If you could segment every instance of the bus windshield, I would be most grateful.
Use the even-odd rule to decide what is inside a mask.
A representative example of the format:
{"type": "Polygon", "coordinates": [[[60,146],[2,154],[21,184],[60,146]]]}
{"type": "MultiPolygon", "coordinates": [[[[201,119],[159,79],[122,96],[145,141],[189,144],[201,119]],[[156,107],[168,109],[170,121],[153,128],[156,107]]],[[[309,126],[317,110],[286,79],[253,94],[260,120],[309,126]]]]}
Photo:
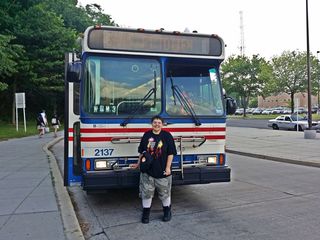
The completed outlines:
{"type": "Polygon", "coordinates": [[[166,111],[169,115],[176,116],[184,116],[189,115],[182,103],[178,101],[173,93],[173,88],[175,87],[181,90],[181,92],[188,103],[192,108],[197,116],[220,116],[224,114],[220,85],[218,78],[216,69],[212,68],[195,68],[194,70],[191,68],[185,70],[181,69],[175,72],[174,66],[173,69],[168,71],[169,76],[167,76],[166,83],[166,111]]]}
{"type": "Polygon", "coordinates": [[[159,114],[161,109],[161,103],[160,99],[161,95],[161,80],[160,63],[156,60],[150,59],[115,57],[91,56],[86,59],[84,74],[84,111],[91,114],[101,114],[111,116],[130,116],[131,114],[146,115],[152,115],[159,114]]]}

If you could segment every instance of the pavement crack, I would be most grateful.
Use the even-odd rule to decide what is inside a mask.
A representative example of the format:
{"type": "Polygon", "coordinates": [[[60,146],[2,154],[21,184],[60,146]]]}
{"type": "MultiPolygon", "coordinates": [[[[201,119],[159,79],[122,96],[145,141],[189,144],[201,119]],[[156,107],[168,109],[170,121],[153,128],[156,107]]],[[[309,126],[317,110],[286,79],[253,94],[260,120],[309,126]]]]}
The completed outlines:
{"type": "Polygon", "coordinates": [[[105,232],[103,231],[96,233],[92,235],[88,238],[88,240],[100,235],[102,235],[106,237],[108,239],[109,239],[105,232]]]}
{"type": "Polygon", "coordinates": [[[300,196],[300,194],[294,194],[289,192],[283,191],[269,187],[257,184],[246,181],[240,180],[235,178],[234,181],[238,181],[239,182],[244,183],[260,188],[262,188],[274,191],[280,192],[290,196],[300,196]]]}
{"type": "Polygon", "coordinates": [[[16,212],[18,208],[19,210],[19,208],[30,195],[39,187],[50,174],[49,172],[47,175],[45,175],[42,179],[32,190],[19,204],[14,210],[10,216],[3,224],[0,228],[0,232],[4,226],[9,222],[12,217],[12,216],[17,215],[16,212]]]}
{"type": "Polygon", "coordinates": [[[50,210],[48,211],[29,212],[23,212],[19,213],[9,214],[0,215],[1,217],[6,216],[13,216],[28,215],[38,214],[47,213],[56,213],[60,211],[57,210],[50,210]]]}

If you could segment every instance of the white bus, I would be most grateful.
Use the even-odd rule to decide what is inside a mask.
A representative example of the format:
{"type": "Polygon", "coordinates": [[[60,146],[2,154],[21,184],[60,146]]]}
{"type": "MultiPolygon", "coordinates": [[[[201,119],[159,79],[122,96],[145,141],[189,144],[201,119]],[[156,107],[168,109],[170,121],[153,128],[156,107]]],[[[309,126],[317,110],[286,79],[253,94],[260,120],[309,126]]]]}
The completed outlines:
{"type": "Polygon", "coordinates": [[[165,129],[171,132],[175,140],[178,153],[174,158],[172,166],[173,184],[180,185],[230,181],[230,169],[226,163],[225,145],[226,141],[226,113],[234,113],[236,108],[233,100],[224,96],[219,74],[219,67],[224,58],[224,42],[218,35],[192,33],[170,32],[159,30],[131,29],[106,26],[97,26],[86,29],[82,42],[82,52],[78,57],[73,53],[66,54],[66,88],[64,181],[66,186],[80,183],[85,191],[139,186],[139,170],[130,169],[129,165],[138,161],[138,145],[144,132],[151,128],[150,121],[153,115],[159,115],[165,119],[165,129]]]}

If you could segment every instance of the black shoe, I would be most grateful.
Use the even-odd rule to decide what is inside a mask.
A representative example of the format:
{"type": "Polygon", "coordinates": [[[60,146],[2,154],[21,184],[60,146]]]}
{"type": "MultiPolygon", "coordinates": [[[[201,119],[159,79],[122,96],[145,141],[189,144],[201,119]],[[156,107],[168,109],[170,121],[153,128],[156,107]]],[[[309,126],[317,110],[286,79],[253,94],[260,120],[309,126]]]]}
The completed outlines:
{"type": "Polygon", "coordinates": [[[167,222],[171,220],[171,215],[172,217],[171,210],[171,206],[166,206],[168,207],[163,207],[163,211],[164,215],[163,216],[162,221],[167,222]]]}
{"type": "Polygon", "coordinates": [[[143,208],[143,210],[141,222],[145,224],[149,223],[150,209],[152,208],[143,208]]]}

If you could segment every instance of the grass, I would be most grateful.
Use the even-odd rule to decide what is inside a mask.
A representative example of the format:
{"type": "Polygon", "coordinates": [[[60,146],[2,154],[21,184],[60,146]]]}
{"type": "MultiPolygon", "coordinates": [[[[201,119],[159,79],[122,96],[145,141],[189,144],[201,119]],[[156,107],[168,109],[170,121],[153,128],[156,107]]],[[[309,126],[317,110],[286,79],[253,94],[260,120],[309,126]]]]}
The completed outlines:
{"type": "MultiPolygon", "coordinates": [[[[228,115],[228,118],[233,119],[263,119],[267,120],[276,118],[277,117],[282,114],[278,114],[262,115],[257,115],[247,114],[247,116],[245,117],[242,115],[228,115]]],[[[320,115],[316,114],[312,114],[312,120],[315,121],[320,121],[320,115]]]]}
{"type": "Polygon", "coordinates": [[[36,127],[35,121],[27,121],[26,124],[26,133],[24,130],[24,124],[23,122],[19,122],[18,131],[16,131],[16,125],[14,125],[11,123],[0,121],[0,141],[3,140],[14,138],[19,138],[38,134],[38,131],[36,127]]]}
{"type": "MultiPolygon", "coordinates": [[[[26,122],[26,133],[24,130],[24,124],[23,122],[19,122],[18,131],[16,131],[16,125],[14,125],[11,123],[0,121],[0,141],[1,141],[14,138],[18,138],[35,135],[38,135],[39,133],[36,126],[36,122],[35,120],[31,120],[26,122]]],[[[60,126],[60,130],[63,129],[63,126],[60,126]]],[[[52,131],[52,128],[49,130],[52,131]]]]}

